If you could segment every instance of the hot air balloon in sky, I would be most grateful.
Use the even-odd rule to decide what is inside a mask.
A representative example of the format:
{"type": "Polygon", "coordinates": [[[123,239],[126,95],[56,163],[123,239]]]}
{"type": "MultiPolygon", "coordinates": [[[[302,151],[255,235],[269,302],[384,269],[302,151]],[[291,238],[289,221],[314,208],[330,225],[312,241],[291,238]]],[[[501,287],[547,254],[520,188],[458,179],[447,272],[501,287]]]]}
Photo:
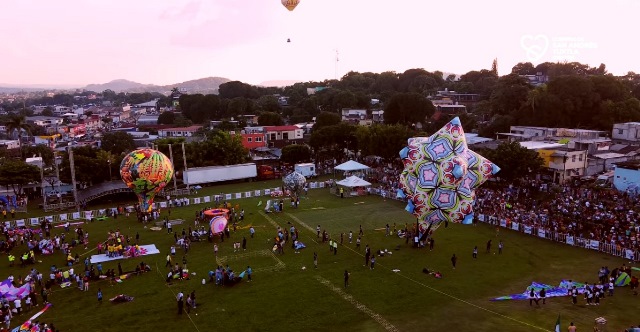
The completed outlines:
{"type": "MultiPolygon", "coordinates": [[[[290,11],[293,11],[297,6],[300,2],[300,0],[281,0],[282,5],[290,11]]],[[[287,38],[287,43],[291,43],[291,39],[289,38],[287,38]]]]}
{"type": "Polygon", "coordinates": [[[300,0],[281,0],[281,2],[289,11],[293,11],[300,2],[300,0]]]}
{"type": "Polygon", "coordinates": [[[167,156],[156,150],[148,148],[144,148],[135,150],[125,156],[121,163],[120,172],[123,181],[138,197],[141,211],[146,212],[151,212],[155,195],[161,191],[172,178],[174,170],[173,165],[167,156]]]}

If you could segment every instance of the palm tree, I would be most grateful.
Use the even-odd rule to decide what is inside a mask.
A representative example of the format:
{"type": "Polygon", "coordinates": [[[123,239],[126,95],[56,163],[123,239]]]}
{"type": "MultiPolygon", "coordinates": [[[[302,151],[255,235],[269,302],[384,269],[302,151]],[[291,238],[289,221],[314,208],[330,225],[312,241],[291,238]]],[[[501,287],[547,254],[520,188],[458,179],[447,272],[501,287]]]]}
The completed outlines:
{"type": "Polygon", "coordinates": [[[31,126],[27,123],[25,117],[21,115],[15,115],[10,118],[9,122],[7,122],[5,126],[7,134],[11,137],[14,137],[13,133],[17,131],[17,135],[19,143],[20,155],[22,159],[22,142],[21,142],[23,131],[26,131],[29,135],[31,131],[31,126]]]}

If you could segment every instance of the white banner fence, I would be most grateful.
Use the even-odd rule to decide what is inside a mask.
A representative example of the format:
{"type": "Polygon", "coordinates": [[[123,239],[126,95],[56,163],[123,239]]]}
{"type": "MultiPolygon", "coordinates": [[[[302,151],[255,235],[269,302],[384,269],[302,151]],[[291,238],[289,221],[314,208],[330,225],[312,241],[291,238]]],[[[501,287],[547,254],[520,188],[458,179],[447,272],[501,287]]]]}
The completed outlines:
{"type": "Polygon", "coordinates": [[[538,227],[520,224],[516,222],[509,223],[505,220],[498,220],[496,217],[479,214],[476,220],[486,223],[538,237],[573,246],[598,251],[618,257],[622,257],[629,260],[636,262],[640,261],[640,252],[636,250],[624,248],[614,244],[592,239],[581,238],[568,234],[553,231],[543,227],[538,227]]]}

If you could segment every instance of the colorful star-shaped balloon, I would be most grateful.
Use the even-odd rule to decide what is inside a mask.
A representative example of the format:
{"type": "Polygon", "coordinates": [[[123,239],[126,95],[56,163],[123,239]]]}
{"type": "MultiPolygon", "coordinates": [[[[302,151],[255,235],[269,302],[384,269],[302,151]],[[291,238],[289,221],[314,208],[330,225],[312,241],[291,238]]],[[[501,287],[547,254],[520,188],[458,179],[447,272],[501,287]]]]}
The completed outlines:
{"type": "Polygon", "coordinates": [[[400,176],[400,188],[398,192],[398,197],[408,199],[406,210],[418,218],[421,232],[437,229],[441,223],[447,221],[468,224],[472,223],[474,194],[475,189],[499,171],[499,167],[480,155],[468,149],[463,129],[458,116],[430,137],[417,137],[408,139],[408,146],[401,150],[400,154],[405,168],[400,176]]]}

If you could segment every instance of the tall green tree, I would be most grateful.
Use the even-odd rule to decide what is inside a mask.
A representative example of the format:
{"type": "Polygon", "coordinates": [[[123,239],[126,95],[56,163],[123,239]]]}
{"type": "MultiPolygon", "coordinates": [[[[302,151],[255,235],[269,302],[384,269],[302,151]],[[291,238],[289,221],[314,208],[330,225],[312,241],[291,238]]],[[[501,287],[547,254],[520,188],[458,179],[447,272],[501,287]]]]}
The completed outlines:
{"type": "Polygon", "coordinates": [[[40,182],[40,168],[36,166],[28,164],[21,160],[20,160],[6,158],[0,161],[0,185],[4,186],[8,189],[11,188],[15,195],[21,194],[23,186],[35,182],[40,182]]]}
{"type": "Polygon", "coordinates": [[[330,112],[322,112],[316,117],[316,121],[313,127],[313,131],[318,130],[322,128],[339,124],[341,121],[341,116],[338,114],[330,112]]]}
{"type": "Polygon", "coordinates": [[[501,144],[494,150],[484,150],[479,153],[490,160],[495,164],[501,168],[497,176],[508,181],[511,181],[529,175],[535,174],[543,167],[543,160],[535,150],[530,150],[521,146],[518,142],[506,142],[501,144]]]}
{"type": "Polygon", "coordinates": [[[310,161],[311,157],[311,151],[307,145],[298,144],[289,145],[285,146],[282,150],[282,154],[280,160],[286,163],[293,164],[310,161]]]}
{"type": "Polygon", "coordinates": [[[272,112],[264,112],[259,115],[258,120],[258,124],[261,126],[279,126],[284,124],[284,122],[282,118],[279,114],[272,112]]]}
{"type": "Polygon", "coordinates": [[[26,121],[25,116],[14,116],[16,115],[10,117],[8,122],[5,125],[7,133],[10,137],[14,137],[14,132],[18,139],[21,158],[23,156],[22,151],[22,142],[23,132],[30,133],[31,127],[26,121]]]}
{"type": "Polygon", "coordinates": [[[384,122],[387,124],[398,124],[411,125],[419,122],[424,123],[427,117],[432,116],[435,112],[435,108],[431,102],[422,95],[415,93],[401,93],[393,96],[385,108],[384,113],[384,122]]]}
{"type": "Polygon", "coordinates": [[[115,155],[120,155],[126,152],[131,151],[135,149],[135,144],[132,136],[125,132],[119,131],[110,132],[104,133],[101,142],[101,148],[115,155]]]}

